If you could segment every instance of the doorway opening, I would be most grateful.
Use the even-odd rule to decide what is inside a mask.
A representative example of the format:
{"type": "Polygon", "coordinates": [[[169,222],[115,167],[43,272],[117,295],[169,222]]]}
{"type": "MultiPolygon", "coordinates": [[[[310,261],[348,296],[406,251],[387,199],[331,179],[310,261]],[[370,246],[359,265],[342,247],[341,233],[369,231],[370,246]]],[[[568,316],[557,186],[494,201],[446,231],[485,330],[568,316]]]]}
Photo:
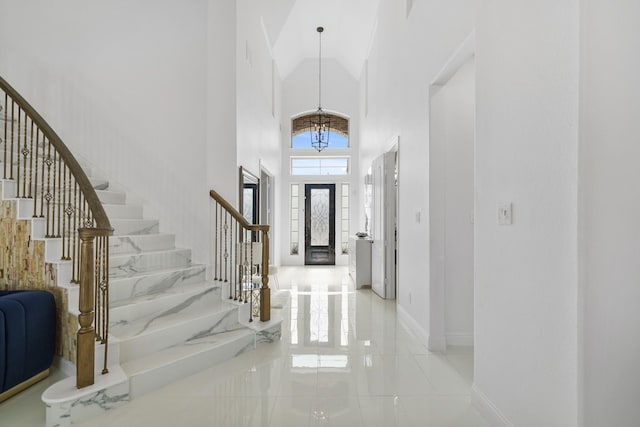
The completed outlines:
{"type": "Polygon", "coordinates": [[[450,345],[474,346],[474,263],[475,159],[475,73],[473,33],[465,41],[430,86],[430,135],[429,208],[430,250],[430,279],[429,292],[430,298],[429,349],[433,351],[443,351],[450,345]]]}
{"type": "Polygon", "coordinates": [[[335,184],[305,184],[305,265],[335,265],[335,184]]]}
{"type": "Polygon", "coordinates": [[[397,240],[398,232],[397,220],[398,202],[398,137],[396,137],[390,150],[373,160],[371,168],[371,223],[372,245],[372,273],[371,278],[373,291],[384,299],[396,299],[398,278],[397,253],[398,244],[397,240]]]}
{"type": "Polygon", "coordinates": [[[270,226],[269,232],[271,236],[269,243],[269,254],[270,258],[269,263],[272,264],[275,257],[275,253],[274,249],[275,245],[275,236],[277,235],[274,229],[274,209],[275,205],[274,198],[275,194],[274,193],[275,188],[273,175],[261,164],[260,169],[260,213],[261,223],[270,226]]]}
{"type": "Polygon", "coordinates": [[[260,199],[260,178],[243,167],[239,166],[239,200],[240,212],[245,219],[251,224],[258,224],[260,217],[259,207],[260,199]]]}

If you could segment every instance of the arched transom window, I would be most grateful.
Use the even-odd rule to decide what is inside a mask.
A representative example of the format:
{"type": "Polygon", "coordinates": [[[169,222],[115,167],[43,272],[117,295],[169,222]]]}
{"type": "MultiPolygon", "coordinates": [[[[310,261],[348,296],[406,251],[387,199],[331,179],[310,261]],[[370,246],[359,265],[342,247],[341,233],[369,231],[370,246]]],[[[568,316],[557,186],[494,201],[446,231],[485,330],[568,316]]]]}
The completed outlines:
{"type": "MultiPolygon", "coordinates": [[[[312,120],[316,118],[316,113],[312,113],[292,119],[292,125],[291,148],[298,149],[309,149],[313,148],[311,144],[311,126],[312,120]]],[[[349,121],[347,118],[333,114],[325,113],[328,117],[330,121],[329,136],[329,141],[327,149],[342,149],[349,148],[349,121]]]]}

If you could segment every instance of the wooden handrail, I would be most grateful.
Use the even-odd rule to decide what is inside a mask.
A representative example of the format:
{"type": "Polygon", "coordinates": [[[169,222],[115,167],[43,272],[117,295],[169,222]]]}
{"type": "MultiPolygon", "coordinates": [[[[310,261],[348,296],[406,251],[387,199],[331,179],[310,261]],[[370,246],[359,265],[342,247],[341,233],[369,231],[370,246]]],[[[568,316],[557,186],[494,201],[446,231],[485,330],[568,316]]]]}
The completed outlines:
{"type": "Polygon", "coordinates": [[[107,373],[109,289],[108,267],[109,237],[113,232],[109,219],[91,182],[78,162],[57,134],[43,118],[13,87],[0,77],[0,88],[4,93],[3,131],[4,139],[3,155],[4,165],[4,179],[15,181],[16,199],[33,199],[33,218],[45,218],[46,238],[60,238],[62,249],[61,261],[71,261],[71,283],[79,283],[79,306],[76,354],[76,387],[81,388],[94,384],[95,346],[97,341],[104,345],[104,365],[102,373],[107,373]]]}
{"type": "Polygon", "coordinates": [[[228,202],[214,190],[210,190],[210,197],[216,202],[214,232],[214,280],[219,280],[229,284],[229,299],[251,304],[249,322],[253,321],[253,315],[259,316],[261,321],[270,321],[270,315],[269,260],[269,225],[252,225],[228,202]],[[261,286],[258,290],[254,288],[253,275],[253,265],[260,265],[261,286]],[[256,242],[262,242],[262,253],[258,256],[259,260],[254,258],[252,245],[256,242]],[[220,221],[218,223],[218,209],[222,209],[220,221]],[[259,293],[259,298],[254,298],[254,291],[259,293]],[[246,231],[239,232],[237,226],[246,231]],[[228,221],[227,214],[232,218],[228,221]],[[222,211],[228,213],[222,216],[222,211]],[[248,243],[251,249],[247,249],[248,243]]]}
{"type": "Polygon", "coordinates": [[[223,207],[226,211],[230,213],[235,220],[244,228],[250,231],[268,231],[271,227],[268,225],[255,225],[251,224],[243,217],[241,213],[237,211],[234,207],[215,191],[210,189],[210,196],[223,207]]]}
{"type": "Polygon", "coordinates": [[[0,76],[0,86],[29,116],[53,145],[68,167],[78,183],[96,222],[96,228],[102,230],[109,231],[111,235],[113,230],[107,215],[89,179],[75,158],[53,129],[25,99],[11,86],[0,76]]]}

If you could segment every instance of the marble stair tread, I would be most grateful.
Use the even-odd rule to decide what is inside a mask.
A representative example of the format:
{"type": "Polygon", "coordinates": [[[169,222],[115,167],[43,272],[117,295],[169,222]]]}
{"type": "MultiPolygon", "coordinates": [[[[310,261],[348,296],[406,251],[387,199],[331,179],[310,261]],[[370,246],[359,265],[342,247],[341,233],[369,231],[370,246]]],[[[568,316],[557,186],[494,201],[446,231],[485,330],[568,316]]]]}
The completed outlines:
{"type": "Polygon", "coordinates": [[[255,333],[245,328],[222,333],[190,342],[184,342],[146,356],[123,363],[121,367],[130,379],[131,395],[135,398],[160,387],[196,373],[221,362],[232,358],[244,352],[255,348],[255,333]]]}
{"type": "Polygon", "coordinates": [[[103,203],[103,207],[109,219],[143,219],[143,208],[141,205],[123,204],[111,204],[103,203]]]}
{"type": "Polygon", "coordinates": [[[151,271],[157,269],[162,269],[182,267],[188,267],[191,263],[191,250],[182,248],[173,248],[173,249],[143,252],[134,254],[110,255],[109,260],[109,278],[124,277],[129,277],[138,273],[151,271]]]}
{"type": "Polygon", "coordinates": [[[167,233],[154,233],[156,234],[128,235],[119,235],[110,237],[109,242],[109,250],[111,256],[118,255],[142,253],[142,252],[153,251],[167,250],[175,248],[175,235],[167,233]]]}
{"type": "Polygon", "coordinates": [[[150,324],[139,325],[137,329],[131,328],[121,331],[121,335],[110,334],[118,343],[120,363],[125,363],[177,345],[200,342],[206,338],[210,338],[227,332],[246,328],[238,323],[238,314],[236,309],[228,306],[205,314],[185,314],[170,321],[164,318],[160,318],[150,324]]]}
{"type": "MultiPolygon", "coordinates": [[[[245,350],[250,349],[255,347],[255,332],[238,325],[238,329],[217,334],[190,341],[185,341],[177,345],[172,346],[144,357],[138,358],[122,364],[122,368],[130,378],[138,374],[169,366],[176,361],[187,359],[191,356],[218,349],[223,349],[229,344],[233,342],[240,341],[244,342],[240,349],[234,349],[225,357],[218,361],[229,359],[241,353],[245,350]]],[[[210,366],[214,365],[217,362],[213,360],[210,366]]],[[[203,368],[198,368],[196,372],[203,368]]]]}
{"type": "Polygon", "coordinates": [[[129,325],[140,322],[144,323],[162,317],[170,318],[180,313],[190,313],[211,310],[215,307],[225,304],[222,300],[219,288],[209,282],[191,284],[157,294],[145,295],[125,300],[117,301],[110,307],[110,327],[113,333],[117,335],[116,331],[129,325]]]}
{"type": "Polygon", "coordinates": [[[130,321],[118,323],[110,327],[110,334],[118,340],[118,342],[123,342],[130,339],[152,334],[159,332],[164,333],[168,330],[185,325],[192,324],[197,330],[190,329],[187,336],[192,336],[215,325],[207,323],[213,318],[219,319],[233,312],[234,314],[224,321],[226,325],[236,325],[232,329],[242,326],[238,321],[237,307],[219,300],[219,303],[206,306],[200,310],[186,311],[182,310],[174,311],[170,310],[155,312],[139,318],[130,321]]]}
{"type": "Polygon", "coordinates": [[[114,229],[114,235],[117,236],[131,235],[152,234],[157,234],[159,231],[159,221],[150,219],[114,219],[109,221],[114,229]]]}
{"type": "Polygon", "coordinates": [[[144,304],[150,302],[154,302],[158,304],[164,299],[169,299],[177,296],[203,294],[209,291],[214,291],[219,294],[221,293],[218,285],[208,281],[198,281],[200,282],[186,284],[183,286],[166,289],[160,292],[152,293],[146,293],[122,300],[110,304],[110,309],[112,313],[122,308],[131,307],[142,309],[144,304]]]}
{"type": "Polygon", "coordinates": [[[92,177],[89,177],[89,180],[95,190],[104,190],[108,189],[109,185],[109,184],[108,180],[101,179],[92,177]]]}
{"type": "Polygon", "coordinates": [[[201,283],[205,281],[206,273],[206,266],[199,264],[193,264],[187,267],[156,270],[147,272],[139,273],[129,277],[115,278],[110,278],[110,286],[109,295],[111,304],[118,304],[118,301],[133,298],[140,297],[144,295],[157,295],[172,289],[175,289],[185,285],[201,283]]]}
{"type": "Polygon", "coordinates": [[[107,190],[95,190],[98,197],[102,203],[115,204],[122,204],[126,203],[126,193],[122,192],[107,190]]]}

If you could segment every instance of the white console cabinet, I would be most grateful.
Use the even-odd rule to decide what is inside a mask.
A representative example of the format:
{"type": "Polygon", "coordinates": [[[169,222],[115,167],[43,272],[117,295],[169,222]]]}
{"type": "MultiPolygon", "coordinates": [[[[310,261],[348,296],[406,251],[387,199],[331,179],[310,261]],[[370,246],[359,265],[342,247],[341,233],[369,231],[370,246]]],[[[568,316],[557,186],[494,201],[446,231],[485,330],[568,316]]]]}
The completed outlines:
{"type": "Polygon", "coordinates": [[[372,240],[366,238],[350,237],[349,244],[349,273],[353,279],[357,290],[365,286],[370,287],[371,285],[371,256],[372,240]]]}

